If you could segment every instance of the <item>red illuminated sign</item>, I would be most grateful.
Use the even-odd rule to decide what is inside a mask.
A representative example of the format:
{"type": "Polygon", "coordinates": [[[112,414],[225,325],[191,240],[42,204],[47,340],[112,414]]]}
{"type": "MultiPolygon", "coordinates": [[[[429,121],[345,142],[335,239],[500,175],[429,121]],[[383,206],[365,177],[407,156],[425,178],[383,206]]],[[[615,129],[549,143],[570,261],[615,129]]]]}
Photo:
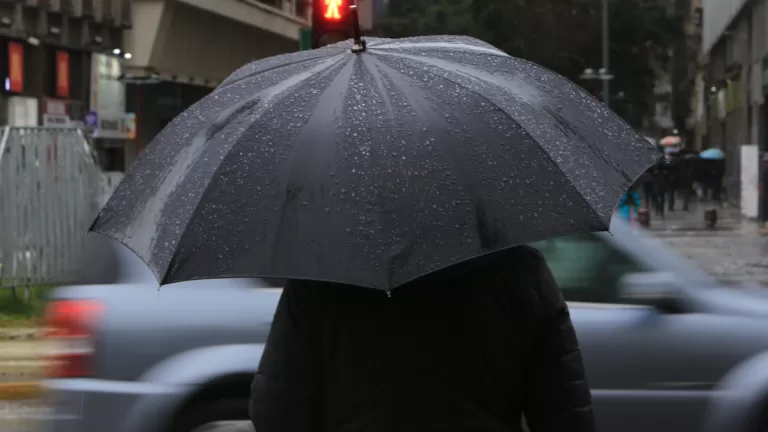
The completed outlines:
{"type": "Polygon", "coordinates": [[[9,69],[8,73],[9,75],[8,79],[9,83],[7,88],[9,91],[19,93],[24,91],[24,47],[21,43],[15,42],[8,42],[8,53],[9,57],[8,61],[9,69]]]}
{"type": "Polygon", "coordinates": [[[342,17],[340,11],[343,4],[343,0],[325,0],[326,8],[325,13],[323,17],[329,20],[340,20],[342,17]]]}
{"type": "Polygon", "coordinates": [[[60,50],[56,50],[56,96],[62,98],[69,98],[70,94],[70,69],[69,56],[68,52],[60,50]]]}
{"type": "Polygon", "coordinates": [[[312,16],[311,43],[310,45],[313,49],[348,39],[352,37],[353,23],[351,19],[353,15],[350,11],[350,6],[354,4],[351,0],[312,0],[312,16]]]}

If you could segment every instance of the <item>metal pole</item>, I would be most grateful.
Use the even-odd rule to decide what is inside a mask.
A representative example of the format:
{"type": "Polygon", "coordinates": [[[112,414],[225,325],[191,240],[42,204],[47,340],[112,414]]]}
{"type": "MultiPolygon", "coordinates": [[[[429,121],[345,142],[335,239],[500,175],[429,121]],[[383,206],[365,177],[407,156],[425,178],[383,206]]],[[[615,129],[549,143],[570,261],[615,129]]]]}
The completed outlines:
{"type": "MultiPolygon", "coordinates": [[[[606,73],[610,72],[609,55],[609,0],[602,0],[602,47],[603,67],[606,73]]],[[[610,81],[603,76],[603,100],[606,105],[610,106],[610,81]]]]}

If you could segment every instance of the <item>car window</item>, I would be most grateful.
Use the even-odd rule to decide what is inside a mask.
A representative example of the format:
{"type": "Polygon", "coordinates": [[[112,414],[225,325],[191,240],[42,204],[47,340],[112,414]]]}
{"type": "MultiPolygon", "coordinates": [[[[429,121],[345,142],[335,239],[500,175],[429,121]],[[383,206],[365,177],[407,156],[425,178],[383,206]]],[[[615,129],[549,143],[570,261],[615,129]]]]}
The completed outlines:
{"type": "Polygon", "coordinates": [[[579,234],[539,242],[531,244],[542,252],[564,296],[567,301],[606,303],[618,303],[618,282],[624,274],[644,271],[642,266],[631,258],[601,238],[593,234],[579,234]]]}

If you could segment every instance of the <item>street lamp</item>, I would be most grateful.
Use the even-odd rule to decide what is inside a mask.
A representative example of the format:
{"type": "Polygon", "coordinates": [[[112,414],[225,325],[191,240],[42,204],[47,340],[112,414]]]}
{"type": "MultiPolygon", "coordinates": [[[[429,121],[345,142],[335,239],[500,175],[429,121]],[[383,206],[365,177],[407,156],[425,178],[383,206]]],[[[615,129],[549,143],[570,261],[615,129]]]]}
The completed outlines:
{"type": "MultiPolygon", "coordinates": [[[[582,78],[585,79],[598,79],[602,80],[602,85],[603,101],[606,105],[610,105],[610,80],[614,77],[609,72],[610,68],[609,49],[610,30],[609,21],[609,0],[602,0],[602,68],[599,70],[603,72],[599,76],[591,78],[582,78]]],[[[588,68],[583,75],[594,76],[594,70],[588,68]],[[587,74],[588,71],[592,71],[592,74],[587,74]]],[[[593,0],[582,1],[579,3],[591,3],[593,0]]]]}
{"type": "MultiPolygon", "coordinates": [[[[610,70],[609,59],[609,9],[608,0],[602,0],[602,67],[601,71],[604,71],[606,76],[609,75],[608,71],[610,70]]],[[[613,77],[611,74],[611,78],[607,78],[603,79],[603,102],[608,106],[610,106],[610,81],[613,77]]]]}
{"type": "Polygon", "coordinates": [[[586,68],[580,76],[581,79],[591,81],[602,81],[603,85],[603,92],[602,99],[605,104],[609,106],[610,99],[610,95],[605,92],[609,91],[609,87],[608,83],[614,79],[614,75],[609,72],[606,68],[601,68],[596,71],[591,68],[586,68]]]}

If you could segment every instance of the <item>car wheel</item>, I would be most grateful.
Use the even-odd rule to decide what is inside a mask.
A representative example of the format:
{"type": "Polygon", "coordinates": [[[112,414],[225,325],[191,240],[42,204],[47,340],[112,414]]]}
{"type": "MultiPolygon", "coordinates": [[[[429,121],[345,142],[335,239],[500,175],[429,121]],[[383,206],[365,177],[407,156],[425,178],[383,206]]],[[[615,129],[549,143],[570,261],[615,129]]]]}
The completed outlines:
{"type": "Polygon", "coordinates": [[[172,432],[253,432],[253,428],[249,419],[247,399],[224,399],[213,401],[202,401],[191,406],[178,416],[176,422],[172,428],[172,432]]]}

